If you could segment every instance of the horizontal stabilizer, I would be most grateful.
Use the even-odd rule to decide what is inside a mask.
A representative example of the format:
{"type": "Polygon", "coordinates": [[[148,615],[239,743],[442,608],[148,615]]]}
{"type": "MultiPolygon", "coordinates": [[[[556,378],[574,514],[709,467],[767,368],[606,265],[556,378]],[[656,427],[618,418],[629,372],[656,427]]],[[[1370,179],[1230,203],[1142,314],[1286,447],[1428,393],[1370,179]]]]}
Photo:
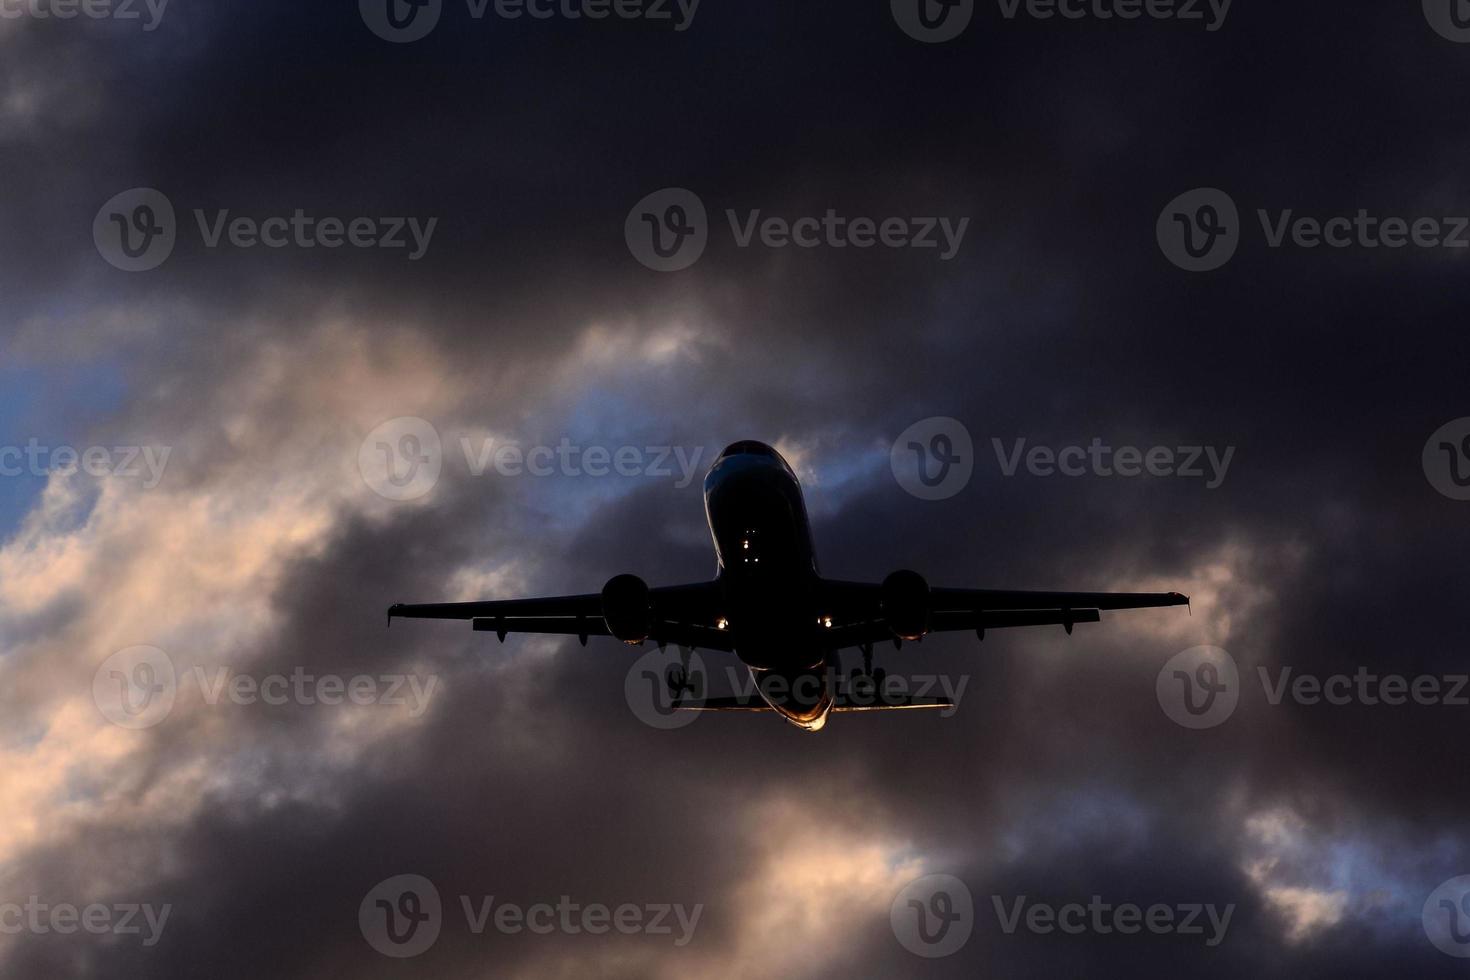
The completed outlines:
{"type": "Polygon", "coordinates": [[[954,707],[954,702],[946,698],[907,697],[886,699],[880,702],[850,702],[840,698],[833,708],[833,712],[851,712],[897,710],[941,709],[954,707]]]}
{"type": "Polygon", "coordinates": [[[772,711],[771,706],[757,696],[749,697],[723,697],[707,698],[695,701],[675,703],[674,707],[679,710],[692,711],[738,711],[751,712],[772,711]]]}
{"type": "MultiPolygon", "coordinates": [[[[870,698],[851,700],[845,696],[838,698],[832,709],[833,712],[850,712],[896,710],[941,709],[954,707],[954,702],[946,698],[904,697],[887,698],[880,701],[870,698]]],[[[744,697],[720,697],[675,704],[675,709],[689,711],[729,711],[758,712],[775,710],[756,695],[744,697]]]]}

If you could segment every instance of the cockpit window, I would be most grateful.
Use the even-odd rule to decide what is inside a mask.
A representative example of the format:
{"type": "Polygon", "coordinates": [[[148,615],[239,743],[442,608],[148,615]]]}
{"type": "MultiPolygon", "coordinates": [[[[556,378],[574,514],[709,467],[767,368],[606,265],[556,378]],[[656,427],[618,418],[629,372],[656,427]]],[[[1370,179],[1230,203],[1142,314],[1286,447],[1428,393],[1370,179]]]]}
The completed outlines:
{"type": "Polygon", "coordinates": [[[753,440],[743,440],[732,444],[725,448],[721,454],[721,458],[734,455],[749,454],[760,455],[779,459],[779,454],[771,447],[761,442],[753,440]]]}

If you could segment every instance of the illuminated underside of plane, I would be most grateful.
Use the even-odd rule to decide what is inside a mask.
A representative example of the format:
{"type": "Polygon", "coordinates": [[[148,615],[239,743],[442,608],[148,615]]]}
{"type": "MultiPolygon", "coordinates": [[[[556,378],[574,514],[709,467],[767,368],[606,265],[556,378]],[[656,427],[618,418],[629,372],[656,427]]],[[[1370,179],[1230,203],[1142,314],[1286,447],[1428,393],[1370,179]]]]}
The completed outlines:
{"type": "MultiPolygon", "coordinates": [[[[797,477],[777,451],[761,442],[740,441],[725,449],[703,482],[706,513],[718,560],[717,576],[710,582],[652,588],[634,574],[611,578],[600,593],[557,597],[392,606],[388,617],[466,620],[477,630],[496,633],[502,641],[510,633],[577,635],[585,646],[590,636],[610,636],[631,645],[653,643],[733,653],[750,669],[763,702],[756,709],[774,711],[804,731],[820,731],[833,711],[950,707],[946,699],[912,699],[876,704],[848,703],[831,681],[839,650],[860,648],[869,667],[874,643],[916,641],[933,632],[975,631],[982,639],[988,629],[1059,624],[1070,634],[1075,623],[1099,621],[1101,611],[1183,605],[1189,600],[1179,593],[1042,592],[933,588],[915,571],[895,571],[879,584],[833,581],[819,575],[805,504],[797,477]]],[[[695,711],[753,710],[751,701],[733,698],[695,698],[680,706],[695,711]]]]}

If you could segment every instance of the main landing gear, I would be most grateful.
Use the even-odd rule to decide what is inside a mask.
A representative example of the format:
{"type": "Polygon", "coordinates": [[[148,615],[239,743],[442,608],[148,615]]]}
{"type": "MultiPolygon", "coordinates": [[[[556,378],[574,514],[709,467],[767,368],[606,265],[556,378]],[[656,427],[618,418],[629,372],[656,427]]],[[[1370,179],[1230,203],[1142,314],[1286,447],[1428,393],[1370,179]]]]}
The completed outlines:
{"type": "Polygon", "coordinates": [[[850,685],[870,684],[876,689],[881,688],[886,678],[886,671],[881,667],[874,670],[873,665],[873,646],[870,642],[860,647],[863,658],[863,667],[853,667],[850,673],[850,685]]]}
{"type": "Polygon", "coordinates": [[[690,657],[694,651],[692,647],[680,646],[680,664],[672,665],[668,670],[666,676],[666,684],[671,695],[676,701],[684,695],[694,693],[689,673],[690,657]]]}

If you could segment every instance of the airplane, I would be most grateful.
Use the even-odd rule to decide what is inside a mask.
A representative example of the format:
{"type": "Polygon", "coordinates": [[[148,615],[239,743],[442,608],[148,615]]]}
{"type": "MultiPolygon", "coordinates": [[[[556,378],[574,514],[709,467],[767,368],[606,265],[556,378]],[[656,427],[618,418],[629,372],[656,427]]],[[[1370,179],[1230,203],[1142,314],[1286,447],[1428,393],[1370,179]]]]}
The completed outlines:
{"type": "MultiPolygon", "coordinates": [[[[584,647],[591,636],[610,636],[632,646],[677,644],[686,655],[695,648],[732,653],[749,669],[761,699],[697,697],[675,702],[677,709],[713,711],[773,711],[803,731],[821,731],[832,712],[951,707],[946,699],[868,700],[837,689],[832,676],[842,649],[861,649],[865,667],[853,675],[881,684],[883,672],[871,668],[874,644],[891,641],[896,649],[936,632],[974,631],[982,641],[991,629],[1060,624],[1071,635],[1074,624],[1100,621],[1100,611],[1186,605],[1189,597],[1176,593],[1045,592],[931,587],[921,573],[897,570],[877,584],[841,581],[821,577],[801,487],[790,465],[772,446],[748,439],[727,446],[713,464],[703,483],[706,517],[716,553],[717,573],[713,581],[653,588],[634,574],[618,574],[594,594],[471,602],[393,605],[387,613],[390,627],[394,618],[468,620],[476,631],[495,632],[502,643],[510,632],[577,636],[584,647]]],[[[673,668],[667,681],[674,696],[692,693],[686,672],[673,668]]]]}

